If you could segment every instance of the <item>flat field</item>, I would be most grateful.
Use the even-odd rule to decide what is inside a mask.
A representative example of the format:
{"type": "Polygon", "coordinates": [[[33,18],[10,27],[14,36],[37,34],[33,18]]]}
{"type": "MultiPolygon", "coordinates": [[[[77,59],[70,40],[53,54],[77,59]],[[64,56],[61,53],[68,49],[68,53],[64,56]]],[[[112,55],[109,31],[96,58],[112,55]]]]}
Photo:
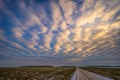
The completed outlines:
{"type": "Polygon", "coordinates": [[[120,80],[120,68],[103,68],[89,67],[82,67],[81,69],[87,70],[88,71],[93,72],[97,74],[98,74],[111,78],[115,80],[120,80]]]}
{"type": "Polygon", "coordinates": [[[57,67],[59,68],[53,67],[36,67],[38,68],[34,67],[36,68],[32,67],[20,67],[18,68],[0,68],[0,80],[70,80],[70,79],[72,75],[75,70],[75,68],[69,68],[67,67],[63,68],[57,67]]]}

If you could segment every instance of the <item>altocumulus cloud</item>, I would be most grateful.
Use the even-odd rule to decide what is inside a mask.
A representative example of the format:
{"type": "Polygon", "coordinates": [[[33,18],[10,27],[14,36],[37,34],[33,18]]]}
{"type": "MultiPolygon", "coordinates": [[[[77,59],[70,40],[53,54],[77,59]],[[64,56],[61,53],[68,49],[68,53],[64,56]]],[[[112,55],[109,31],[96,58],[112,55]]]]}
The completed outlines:
{"type": "Polygon", "coordinates": [[[0,61],[1,65],[0,66],[11,66],[11,64],[15,66],[24,65],[56,65],[54,66],[61,65],[92,65],[97,64],[98,61],[100,65],[106,64],[111,65],[118,65],[119,61],[120,61],[120,57],[118,57],[120,54],[120,5],[120,0],[105,0],[107,1],[101,0],[57,0],[28,0],[30,1],[24,0],[18,0],[14,1],[6,0],[0,0],[0,53],[1,57],[0,61]],[[104,57],[104,56],[108,56],[109,57],[104,57]],[[31,63],[27,62],[31,61],[31,63]]]}

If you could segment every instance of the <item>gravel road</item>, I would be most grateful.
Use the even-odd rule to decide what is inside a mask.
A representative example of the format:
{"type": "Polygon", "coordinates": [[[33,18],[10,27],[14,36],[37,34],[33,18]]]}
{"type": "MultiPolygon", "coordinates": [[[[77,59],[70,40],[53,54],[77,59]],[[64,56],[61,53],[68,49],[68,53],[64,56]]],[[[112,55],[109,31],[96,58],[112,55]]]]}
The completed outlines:
{"type": "Polygon", "coordinates": [[[97,74],[84,70],[77,68],[76,69],[76,70],[70,80],[112,80],[114,79],[110,79],[97,74]]]}

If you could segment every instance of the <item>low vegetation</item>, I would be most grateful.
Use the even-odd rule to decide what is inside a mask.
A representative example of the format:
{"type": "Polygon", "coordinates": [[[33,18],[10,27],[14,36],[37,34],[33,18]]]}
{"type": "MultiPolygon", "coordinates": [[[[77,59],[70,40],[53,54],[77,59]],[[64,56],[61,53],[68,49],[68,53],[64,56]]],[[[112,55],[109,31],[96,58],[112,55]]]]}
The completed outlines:
{"type": "Polygon", "coordinates": [[[42,67],[38,68],[37,66],[37,68],[31,67],[26,68],[28,67],[22,67],[20,68],[0,68],[0,80],[70,80],[70,76],[71,77],[73,72],[74,72],[75,69],[73,68],[66,68],[68,67],[64,68],[60,68],[46,67],[42,67]]]}
{"type": "Polygon", "coordinates": [[[90,67],[83,67],[80,69],[82,69],[92,72],[105,76],[115,80],[120,80],[120,68],[104,68],[90,67]]]}

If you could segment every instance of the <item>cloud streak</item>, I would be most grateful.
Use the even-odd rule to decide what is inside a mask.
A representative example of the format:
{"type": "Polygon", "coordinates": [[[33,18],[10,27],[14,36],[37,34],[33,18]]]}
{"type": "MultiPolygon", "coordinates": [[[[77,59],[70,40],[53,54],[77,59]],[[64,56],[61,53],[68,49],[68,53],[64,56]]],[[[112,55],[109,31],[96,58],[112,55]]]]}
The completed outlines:
{"type": "MultiPolygon", "coordinates": [[[[119,42],[120,36],[119,37],[120,31],[120,1],[118,0],[113,0],[115,1],[109,0],[106,1],[102,0],[80,0],[82,1],[76,0],[64,0],[54,1],[56,0],[49,1],[37,2],[32,0],[30,1],[20,1],[12,3],[11,1],[5,0],[6,1],[1,0],[0,7],[0,15],[1,17],[0,22],[1,20],[0,27],[0,43],[1,49],[3,48],[2,45],[7,48],[5,50],[11,52],[11,56],[17,53],[21,53],[19,55],[28,56],[43,56],[56,57],[61,60],[61,65],[63,63],[61,58],[66,57],[70,57],[67,61],[67,62],[72,64],[72,61],[77,63],[77,61],[81,61],[85,59],[94,55],[98,55],[102,53],[106,53],[106,55],[110,55],[115,53],[120,53],[119,47],[120,48],[119,42]],[[79,57],[76,59],[77,55],[79,57]],[[8,44],[6,47],[6,43],[8,44]]],[[[2,50],[0,53],[7,55],[9,53],[7,53],[2,50]]]]}

